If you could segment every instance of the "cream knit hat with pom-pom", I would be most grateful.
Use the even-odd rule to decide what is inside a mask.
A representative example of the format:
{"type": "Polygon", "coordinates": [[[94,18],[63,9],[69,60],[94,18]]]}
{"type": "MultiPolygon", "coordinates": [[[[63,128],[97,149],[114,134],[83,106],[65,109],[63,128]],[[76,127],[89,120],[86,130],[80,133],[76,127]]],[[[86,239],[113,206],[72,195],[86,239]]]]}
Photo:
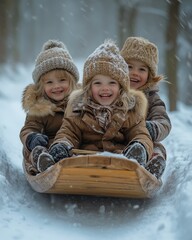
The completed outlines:
{"type": "Polygon", "coordinates": [[[74,63],[72,58],[63,42],[55,40],[48,40],[48,41],[44,43],[42,50],[38,56],[37,57],[35,65],[35,68],[32,74],[34,82],[38,82],[38,81],[42,75],[52,70],[57,69],[61,69],[65,70],[69,72],[73,75],[76,80],[77,83],[79,79],[79,73],[77,68],[74,63]]]}

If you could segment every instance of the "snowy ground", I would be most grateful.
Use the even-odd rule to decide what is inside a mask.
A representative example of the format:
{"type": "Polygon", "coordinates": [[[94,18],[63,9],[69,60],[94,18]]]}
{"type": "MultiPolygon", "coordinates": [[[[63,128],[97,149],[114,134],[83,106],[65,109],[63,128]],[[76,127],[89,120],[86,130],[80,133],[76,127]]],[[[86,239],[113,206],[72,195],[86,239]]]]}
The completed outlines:
{"type": "Polygon", "coordinates": [[[192,136],[192,109],[180,105],[177,112],[169,113],[173,126],[172,132],[164,142],[168,152],[167,168],[163,177],[163,187],[155,198],[147,200],[135,200],[94,197],[76,196],[67,196],[40,194],[33,191],[28,185],[22,171],[22,147],[19,138],[19,132],[24,123],[25,115],[21,107],[21,97],[23,89],[31,80],[31,67],[26,68],[20,67],[15,74],[8,70],[1,76],[0,103],[0,201],[0,235],[2,240],[23,240],[42,239],[51,240],[54,238],[58,240],[90,240],[98,239],[125,240],[129,239],[136,240],[140,239],[147,240],[157,240],[161,239],[174,240],[192,240],[192,230],[191,226],[192,218],[192,136]]]}

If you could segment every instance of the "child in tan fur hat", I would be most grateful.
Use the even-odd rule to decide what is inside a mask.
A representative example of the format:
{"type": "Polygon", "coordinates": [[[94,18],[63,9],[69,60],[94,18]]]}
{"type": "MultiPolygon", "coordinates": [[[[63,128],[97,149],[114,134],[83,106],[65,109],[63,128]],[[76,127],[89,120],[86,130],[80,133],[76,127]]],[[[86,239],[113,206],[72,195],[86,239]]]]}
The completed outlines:
{"type": "Polygon", "coordinates": [[[38,159],[41,153],[46,153],[49,146],[52,143],[56,133],[59,129],[61,125],[68,99],[69,94],[75,89],[79,78],[78,70],[73,61],[66,47],[62,42],[55,40],[48,40],[43,46],[42,50],[36,60],[35,68],[32,74],[34,82],[33,84],[28,85],[24,91],[22,102],[23,108],[27,114],[24,126],[23,127],[20,132],[20,138],[23,144],[24,165],[28,173],[35,174],[41,170],[38,161],[38,159]]]}
{"type": "Polygon", "coordinates": [[[129,85],[128,66],[120,54],[119,50],[113,41],[107,40],[97,48],[87,59],[84,65],[83,78],[83,89],[78,90],[73,92],[69,98],[68,106],[66,112],[66,116],[60,129],[56,135],[54,142],[49,150],[50,158],[57,162],[64,158],[71,156],[71,149],[76,148],[99,151],[106,151],[116,153],[123,153],[127,158],[137,160],[141,165],[145,166],[152,153],[153,148],[153,144],[145,124],[145,120],[147,107],[147,101],[143,93],[139,91],[130,90],[129,85]]]}
{"type": "Polygon", "coordinates": [[[163,102],[158,94],[158,82],[163,79],[163,76],[157,74],[158,60],[158,50],[155,44],[141,37],[128,37],[124,44],[122,49],[121,54],[127,63],[129,67],[130,87],[134,89],[142,90],[145,94],[148,100],[148,112],[146,120],[146,125],[149,132],[154,142],[154,150],[152,158],[146,166],[146,169],[156,176],[157,178],[161,177],[164,171],[166,163],[166,151],[162,144],[159,142],[165,139],[168,135],[171,129],[171,124],[170,120],[166,111],[165,103],[163,102]]]}

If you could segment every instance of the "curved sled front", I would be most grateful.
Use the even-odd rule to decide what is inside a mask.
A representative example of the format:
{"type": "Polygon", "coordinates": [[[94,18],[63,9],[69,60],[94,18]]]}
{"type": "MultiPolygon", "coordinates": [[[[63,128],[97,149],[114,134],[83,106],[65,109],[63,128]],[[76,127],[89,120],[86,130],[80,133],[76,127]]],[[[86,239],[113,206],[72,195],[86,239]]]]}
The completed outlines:
{"type": "Polygon", "coordinates": [[[66,194],[83,195],[106,196],[116,197],[139,198],[147,198],[152,197],[161,186],[162,184],[160,180],[158,180],[135,161],[125,159],[113,156],[106,156],[97,154],[99,155],[82,155],[64,159],[51,167],[44,172],[36,175],[37,176],[29,175],[25,170],[26,177],[32,188],[36,191],[42,193],[66,194]]]}

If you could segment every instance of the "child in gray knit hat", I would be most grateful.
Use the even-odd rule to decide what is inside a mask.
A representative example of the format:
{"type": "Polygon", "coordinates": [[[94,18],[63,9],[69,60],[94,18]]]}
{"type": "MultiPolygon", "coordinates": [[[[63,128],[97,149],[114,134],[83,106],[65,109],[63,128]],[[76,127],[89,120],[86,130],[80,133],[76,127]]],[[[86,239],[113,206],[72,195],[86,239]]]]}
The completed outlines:
{"type": "Polygon", "coordinates": [[[59,129],[61,125],[68,99],[69,94],[75,89],[76,89],[79,76],[78,70],[64,43],[56,40],[49,40],[44,44],[41,52],[37,57],[34,70],[32,74],[34,83],[27,86],[23,92],[22,105],[26,113],[27,113],[25,123],[20,132],[20,138],[23,145],[24,165],[27,172],[31,174],[35,174],[41,170],[38,161],[41,153],[47,154],[47,149],[53,141],[56,133],[59,129]]]}
{"type": "Polygon", "coordinates": [[[61,127],[57,133],[54,141],[49,150],[50,160],[53,158],[55,163],[64,158],[72,156],[71,148],[78,148],[88,150],[93,150],[102,152],[105,151],[122,154],[129,159],[134,159],[144,166],[151,156],[153,148],[153,144],[145,124],[145,120],[147,107],[147,100],[141,91],[130,90],[129,84],[128,67],[120,53],[118,48],[112,40],[107,40],[96,49],[85,61],[83,75],[83,88],[75,91],[70,95],[65,117],[61,127]]]}
{"type": "Polygon", "coordinates": [[[156,45],[148,40],[141,37],[128,37],[124,44],[122,49],[121,54],[127,63],[129,67],[129,71],[130,83],[131,88],[140,90],[144,92],[148,100],[148,112],[146,120],[146,125],[149,132],[154,143],[154,151],[152,157],[146,166],[146,169],[158,178],[160,178],[164,171],[166,163],[166,151],[164,147],[160,142],[166,138],[170,132],[171,128],[171,124],[170,120],[166,111],[165,103],[161,99],[158,93],[158,85],[159,81],[163,80],[163,76],[157,74],[158,60],[158,50],[156,45]]]}

